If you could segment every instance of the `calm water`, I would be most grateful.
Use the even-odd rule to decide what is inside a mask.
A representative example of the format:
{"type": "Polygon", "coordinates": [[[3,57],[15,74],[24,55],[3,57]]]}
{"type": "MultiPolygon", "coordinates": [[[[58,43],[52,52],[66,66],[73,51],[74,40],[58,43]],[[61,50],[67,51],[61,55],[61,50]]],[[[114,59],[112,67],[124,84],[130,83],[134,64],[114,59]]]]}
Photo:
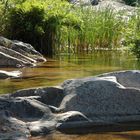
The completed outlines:
{"type": "Polygon", "coordinates": [[[14,79],[2,80],[0,83],[0,94],[6,93],[10,93],[20,89],[37,87],[42,86],[50,86],[57,85],[64,81],[64,80],[74,78],[97,75],[106,72],[116,71],[118,70],[139,69],[140,69],[140,64],[133,55],[129,54],[125,52],[115,51],[117,52],[105,51],[101,51],[97,52],[92,55],[80,55],[82,54],[75,56],[62,56],[56,57],[52,59],[46,59],[49,60],[45,63],[38,66],[34,68],[13,69],[11,68],[2,68],[2,70],[9,70],[7,71],[15,70],[19,70],[23,72],[23,77],[19,79],[14,79]]]}
{"type": "MultiPolygon", "coordinates": [[[[13,69],[3,68],[3,70],[19,70],[23,72],[23,78],[10,80],[10,79],[0,81],[0,92],[1,94],[6,93],[10,93],[20,89],[37,87],[42,86],[49,86],[58,85],[62,82],[67,79],[74,78],[97,75],[106,72],[121,70],[140,69],[140,62],[138,62],[134,56],[125,52],[113,52],[109,51],[103,52],[105,51],[99,51],[92,55],[88,55],[66,56],[56,57],[52,59],[47,59],[49,60],[45,63],[33,68],[13,69]]],[[[140,140],[140,129],[139,131],[119,132],[114,132],[97,134],[77,135],[73,135],[55,134],[44,137],[31,138],[31,140],[140,140]]]]}

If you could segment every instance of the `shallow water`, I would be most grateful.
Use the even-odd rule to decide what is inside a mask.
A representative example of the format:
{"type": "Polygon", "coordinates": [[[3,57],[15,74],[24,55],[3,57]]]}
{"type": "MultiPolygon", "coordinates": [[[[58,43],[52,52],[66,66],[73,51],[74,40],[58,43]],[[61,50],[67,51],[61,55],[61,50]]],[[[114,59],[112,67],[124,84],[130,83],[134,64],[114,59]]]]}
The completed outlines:
{"type": "MultiPolygon", "coordinates": [[[[128,53],[124,52],[116,51],[118,52],[112,51],[98,51],[92,55],[88,54],[89,55],[83,55],[61,56],[57,57],[56,55],[53,59],[46,59],[49,60],[45,63],[38,66],[34,68],[26,68],[20,69],[8,68],[4,68],[1,70],[9,70],[7,71],[15,70],[19,70],[23,72],[23,77],[19,79],[13,79],[1,80],[0,83],[0,92],[1,94],[6,93],[10,93],[20,89],[37,87],[42,86],[49,86],[58,85],[62,82],[67,79],[83,77],[88,76],[92,76],[108,72],[120,70],[140,69],[140,62],[138,62],[134,56],[128,53]]],[[[140,140],[140,130],[133,130],[135,131],[116,132],[112,132],[96,134],[78,135],[69,135],[58,133],[52,134],[45,137],[36,137],[29,139],[32,140],[140,140]]]]}
{"type": "Polygon", "coordinates": [[[18,79],[14,79],[0,80],[0,94],[9,93],[13,92],[20,89],[37,87],[44,86],[51,86],[58,85],[65,80],[68,79],[83,77],[88,76],[92,76],[108,72],[120,70],[139,69],[140,69],[140,62],[138,62],[134,56],[128,53],[119,51],[98,51],[93,54],[93,55],[89,54],[81,55],[82,54],[77,55],[65,56],[56,56],[52,59],[46,59],[48,60],[46,63],[38,65],[37,67],[31,68],[13,69],[15,68],[2,68],[2,70],[6,70],[8,71],[15,70],[19,70],[23,72],[22,78],[18,79]]]}
{"type": "Polygon", "coordinates": [[[29,140],[140,140],[140,131],[129,131],[127,132],[114,132],[102,133],[94,134],[78,135],[67,135],[59,133],[53,134],[51,134],[45,137],[34,137],[29,140]]]}

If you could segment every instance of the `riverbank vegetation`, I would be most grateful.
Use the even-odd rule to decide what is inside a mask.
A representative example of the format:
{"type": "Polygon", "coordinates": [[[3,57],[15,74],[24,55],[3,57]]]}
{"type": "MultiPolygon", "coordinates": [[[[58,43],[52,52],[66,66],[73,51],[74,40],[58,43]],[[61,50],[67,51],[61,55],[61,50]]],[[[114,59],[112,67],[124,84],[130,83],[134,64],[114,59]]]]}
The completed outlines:
{"type": "MultiPolygon", "coordinates": [[[[132,15],[129,16],[122,12],[114,12],[111,8],[99,9],[98,10],[90,6],[82,7],[84,6],[76,6],[70,3],[66,0],[31,0],[19,0],[21,1],[13,0],[1,0],[0,5],[0,14],[1,18],[0,25],[0,34],[7,37],[11,39],[17,39],[22,41],[31,43],[37,50],[44,54],[49,55],[64,53],[72,53],[87,52],[91,52],[97,49],[114,49],[126,46],[130,46],[131,49],[137,57],[140,57],[140,10],[135,11],[132,15]]],[[[127,4],[132,4],[134,1],[130,3],[126,0],[125,1],[127,4]]]]}

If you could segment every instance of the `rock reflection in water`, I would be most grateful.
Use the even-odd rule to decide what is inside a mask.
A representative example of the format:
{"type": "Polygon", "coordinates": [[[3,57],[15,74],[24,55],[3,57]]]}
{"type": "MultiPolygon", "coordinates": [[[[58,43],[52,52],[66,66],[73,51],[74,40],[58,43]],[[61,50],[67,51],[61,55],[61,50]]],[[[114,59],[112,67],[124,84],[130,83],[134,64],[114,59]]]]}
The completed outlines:
{"type": "Polygon", "coordinates": [[[35,87],[46,86],[53,86],[58,85],[67,79],[77,78],[81,77],[92,76],[108,72],[116,71],[121,70],[140,69],[140,62],[136,61],[135,57],[130,54],[125,52],[115,51],[96,51],[98,52],[94,52],[94,54],[80,55],[62,56],[56,57],[52,59],[47,58],[47,62],[36,67],[32,68],[15,69],[13,68],[3,68],[0,70],[12,71],[19,70],[23,73],[23,77],[19,79],[13,79],[0,82],[0,94],[11,92],[13,92],[20,89],[35,87]]]}
{"type": "Polygon", "coordinates": [[[59,133],[51,134],[45,137],[33,137],[29,139],[32,140],[140,140],[140,131],[131,131],[127,132],[121,132],[105,133],[92,134],[82,135],[67,135],[59,133]]]}

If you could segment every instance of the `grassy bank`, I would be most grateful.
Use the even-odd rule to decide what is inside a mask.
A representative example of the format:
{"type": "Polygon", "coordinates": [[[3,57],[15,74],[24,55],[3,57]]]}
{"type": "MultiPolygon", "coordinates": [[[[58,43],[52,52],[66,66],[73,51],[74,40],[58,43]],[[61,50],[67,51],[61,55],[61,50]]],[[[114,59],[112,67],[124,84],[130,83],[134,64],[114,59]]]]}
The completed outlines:
{"type": "Polygon", "coordinates": [[[20,1],[12,0],[8,3],[4,3],[4,1],[1,1],[0,6],[1,6],[0,13],[2,19],[0,23],[1,27],[0,31],[1,35],[7,36],[12,39],[16,39],[28,42],[35,46],[37,50],[47,55],[57,54],[64,53],[68,53],[91,52],[95,49],[101,49],[99,48],[109,49],[113,49],[124,46],[129,46],[136,55],[140,57],[139,45],[140,35],[140,26],[139,28],[140,23],[139,10],[132,16],[127,17],[128,20],[125,19],[123,13],[117,12],[116,14],[112,9],[108,8],[96,10],[91,6],[85,7],[79,6],[75,6],[71,4],[64,0],[55,0],[57,1],[49,0],[33,0],[35,1],[26,0],[20,1]]]}

